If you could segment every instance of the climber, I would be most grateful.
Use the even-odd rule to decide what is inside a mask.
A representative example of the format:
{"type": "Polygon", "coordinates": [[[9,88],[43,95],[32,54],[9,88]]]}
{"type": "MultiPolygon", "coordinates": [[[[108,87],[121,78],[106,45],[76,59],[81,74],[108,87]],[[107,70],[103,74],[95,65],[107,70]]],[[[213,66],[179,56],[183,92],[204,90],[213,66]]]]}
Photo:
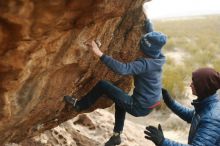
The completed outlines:
{"type": "Polygon", "coordinates": [[[165,104],[177,115],[182,119],[187,122],[191,124],[190,130],[188,138],[188,144],[183,144],[164,138],[163,132],[161,127],[159,124],[158,128],[151,126],[146,127],[145,134],[146,134],[145,138],[150,140],[154,142],[158,146],[220,146],[220,115],[219,117],[220,109],[220,99],[218,93],[217,95],[217,90],[220,89],[220,73],[211,68],[205,67],[207,68],[202,68],[198,69],[192,73],[192,81],[190,85],[193,95],[197,96],[197,98],[191,102],[195,109],[191,109],[183,106],[173,99],[172,99],[170,95],[166,89],[162,89],[162,93],[165,104]]]}
{"type": "Polygon", "coordinates": [[[70,96],[64,96],[65,102],[73,106],[73,110],[81,111],[86,109],[96,102],[96,100],[104,94],[115,103],[115,119],[114,132],[112,136],[105,144],[105,146],[115,145],[119,145],[121,143],[121,139],[120,135],[123,129],[124,125],[125,116],[126,112],[127,112],[136,117],[148,115],[154,108],[160,105],[161,95],[161,83],[162,67],[165,62],[165,57],[161,51],[162,47],[166,44],[167,36],[160,32],[153,31],[153,27],[151,21],[147,17],[147,13],[145,9],[143,9],[144,14],[146,18],[145,23],[146,34],[141,37],[140,42],[140,54],[139,58],[134,61],[127,63],[122,63],[103,53],[98,46],[93,40],[89,47],[93,50],[94,54],[98,56],[105,65],[116,73],[123,75],[133,75],[134,79],[134,87],[133,95],[130,96],[121,89],[108,81],[102,80],[95,85],[90,92],[78,100],[74,97],[70,96]]]}

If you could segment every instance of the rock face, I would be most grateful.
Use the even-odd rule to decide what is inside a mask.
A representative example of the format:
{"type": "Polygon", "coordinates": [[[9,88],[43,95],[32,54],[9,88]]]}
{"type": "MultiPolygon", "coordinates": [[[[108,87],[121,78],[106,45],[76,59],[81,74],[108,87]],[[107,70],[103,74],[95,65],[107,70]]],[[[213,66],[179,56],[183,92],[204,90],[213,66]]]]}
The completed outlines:
{"type": "MultiPolygon", "coordinates": [[[[90,90],[99,80],[104,79],[112,81],[126,91],[128,91],[131,78],[116,75],[108,69],[86,48],[85,43],[86,42],[96,39],[100,40],[102,44],[101,50],[117,59],[125,61],[133,60],[138,49],[138,45],[141,34],[142,22],[142,16],[141,5],[144,0],[58,0],[14,0],[6,1],[0,0],[0,98],[0,143],[3,144],[7,142],[18,142],[24,139],[38,134],[41,132],[56,126],[70,118],[74,117],[79,113],[74,113],[63,103],[63,96],[67,94],[75,96],[79,98],[90,90]]],[[[112,105],[111,101],[99,100],[89,111],[99,108],[104,108],[112,105]]]]}

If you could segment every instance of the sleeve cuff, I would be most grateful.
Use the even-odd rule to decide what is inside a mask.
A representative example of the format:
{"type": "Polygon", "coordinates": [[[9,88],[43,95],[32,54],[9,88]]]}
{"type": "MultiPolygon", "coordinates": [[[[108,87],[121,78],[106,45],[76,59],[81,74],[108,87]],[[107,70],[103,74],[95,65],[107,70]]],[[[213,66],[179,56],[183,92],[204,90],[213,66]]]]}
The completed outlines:
{"type": "Polygon", "coordinates": [[[103,61],[106,56],[104,53],[100,58],[101,61],[103,61]]]}
{"type": "Polygon", "coordinates": [[[169,141],[171,141],[169,139],[165,138],[161,146],[166,146],[170,145],[169,141]]]}

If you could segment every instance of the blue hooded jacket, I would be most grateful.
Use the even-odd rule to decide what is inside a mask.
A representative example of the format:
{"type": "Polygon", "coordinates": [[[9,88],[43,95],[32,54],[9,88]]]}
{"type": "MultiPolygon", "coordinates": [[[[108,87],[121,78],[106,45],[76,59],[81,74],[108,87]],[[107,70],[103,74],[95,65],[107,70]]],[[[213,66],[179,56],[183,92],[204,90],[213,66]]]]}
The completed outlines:
{"type": "MultiPolygon", "coordinates": [[[[135,86],[132,97],[134,97],[134,101],[138,103],[141,108],[148,108],[155,104],[159,101],[161,100],[161,90],[162,82],[161,84],[162,76],[162,66],[164,65],[165,61],[165,56],[160,52],[159,56],[155,59],[151,58],[139,58],[132,62],[127,63],[123,63],[118,61],[107,55],[105,55],[101,56],[101,60],[104,64],[115,72],[121,75],[133,75],[134,79],[134,86],[135,86]]],[[[152,25],[148,19],[145,23],[147,33],[153,31],[153,29],[152,25]]]]}
{"type": "Polygon", "coordinates": [[[220,111],[220,100],[218,94],[214,94],[206,98],[201,101],[195,100],[192,103],[195,109],[192,109],[184,107],[180,104],[177,102],[173,100],[168,106],[171,110],[181,118],[187,122],[192,124],[191,125],[191,126],[188,139],[188,144],[183,144],[170,140],[166,138],[165,139],[162,145],[163,146],[220,146],[220,115],[219,117],[220,111]]]}

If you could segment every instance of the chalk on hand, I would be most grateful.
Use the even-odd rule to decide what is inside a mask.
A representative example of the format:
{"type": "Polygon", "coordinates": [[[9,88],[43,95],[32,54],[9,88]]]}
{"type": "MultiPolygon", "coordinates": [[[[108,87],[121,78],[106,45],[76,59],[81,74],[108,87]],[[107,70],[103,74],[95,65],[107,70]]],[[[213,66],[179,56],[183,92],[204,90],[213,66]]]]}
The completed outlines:
{"type": "Polygon", "coordinates": [[[98,47],[101,47],[101,44],[100,40],[95,40],[95,44],[96,43],[98,47]]]}

